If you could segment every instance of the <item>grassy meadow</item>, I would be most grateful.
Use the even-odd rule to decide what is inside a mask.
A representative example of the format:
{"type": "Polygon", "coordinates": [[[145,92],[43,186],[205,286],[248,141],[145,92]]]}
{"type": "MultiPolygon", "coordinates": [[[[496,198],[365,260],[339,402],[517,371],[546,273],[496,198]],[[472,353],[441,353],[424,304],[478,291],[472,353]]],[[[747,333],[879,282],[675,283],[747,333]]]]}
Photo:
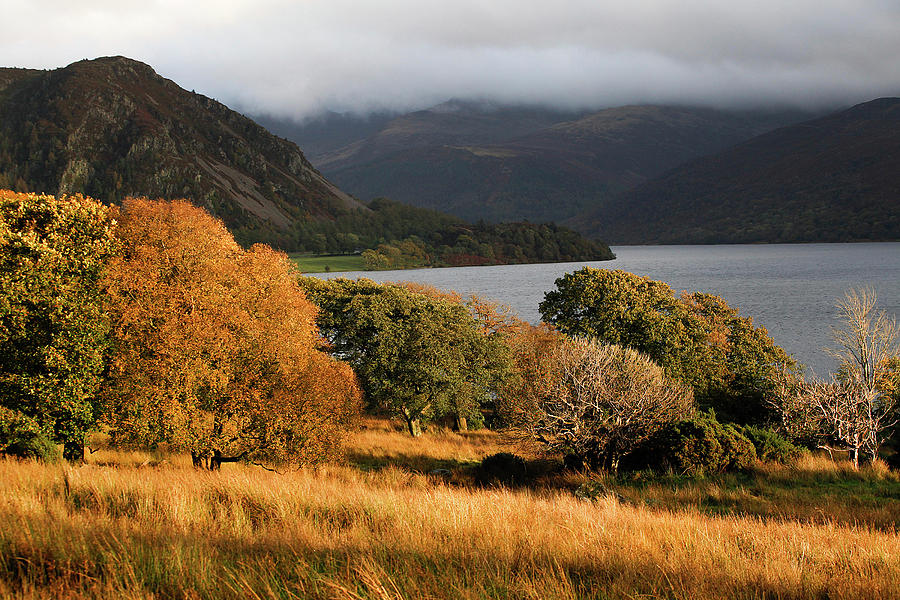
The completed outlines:
{"type": "Polygon", "coordinates": [[[808,457],[791,466],[760,466],[749,474],[703,479],[633,475],[619,478],[556,472],[549,463],[531,456],[529,484],[518,488],[476,485],[475,466],[486,455],[510,449],[496,433],[433,431],[415,441],[387,420],[367,419],[350,440],[345,464],[278,473],[247,465],[225,464],[220,472],[194,471],[187,456],[98,450],[80,467],[0,459],[0,598],[250,598],[254,599],[591,598],[844,598],[875,599],[900,598],[900,476],[878,465],[855,472],[821,457],[808,457]]]}
{"type": "Polygon", "coordinates": [[[289,255],[290,260],[294,262],[302,273],[342,272],[349,271],[361,271],[365,269],[364,262],[361,255],[357,254],[353,255],[314,255],[295,253],[289,255]]]}

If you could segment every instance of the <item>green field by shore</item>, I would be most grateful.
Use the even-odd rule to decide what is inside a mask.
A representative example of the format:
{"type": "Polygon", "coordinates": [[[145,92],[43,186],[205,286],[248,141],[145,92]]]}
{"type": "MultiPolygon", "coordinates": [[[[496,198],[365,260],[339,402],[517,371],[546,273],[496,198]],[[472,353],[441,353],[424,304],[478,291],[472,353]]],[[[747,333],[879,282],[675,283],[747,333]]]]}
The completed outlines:
{"type": "Polygon", "coordinates": [[[297,265],[301,272],[306,273],[338,272],[349,271],[360,271],[364,270],[364,263],[361,255],[357,254],[345,255],[313,255],[295,253],[289,254],[289,258],[297,265]]]}

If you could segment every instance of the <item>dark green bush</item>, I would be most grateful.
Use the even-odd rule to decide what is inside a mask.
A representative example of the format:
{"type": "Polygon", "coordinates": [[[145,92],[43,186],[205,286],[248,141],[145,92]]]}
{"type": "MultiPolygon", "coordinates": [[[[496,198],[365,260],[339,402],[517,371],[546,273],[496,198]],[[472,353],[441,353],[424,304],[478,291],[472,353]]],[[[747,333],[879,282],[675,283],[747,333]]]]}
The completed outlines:
{"type": "Polygon", "coordinates": [[[723,448],[723,459],[725,466],[719,470],[728,471],[747,471],[757,460],[757,456],[754,444],[736,428],[729,424],[724,425],[719,424],[721,430],[717,432],[721,444],[723,448]]]}
{"type": "Polygon", "coordinates": [[[629,456],[624,465],[629,470],[651,469],[659,471],[669,470],[688,475],[700,475],[747,469],[757,460],[754,444],[732,426],[721,424],[710,414],[678,422],[664,428],[629,456]]]}
{"type": "Polygon", "coordinates": [[[787,464],[799,458],[807,449],[798,446],[771,430],[759,427],[747,425],[740,428],[739,432],[753,443],[759,460],[768,462],[772,461],[787,464]]]}
{"type": "Polygon", "coordinates": [[[0,454],[22,458],[38,459],[48,462],[55,462],[61,457],[57,445],[44,434],[33,420],[16,411],[0,407],[0,454]]]}
{"type": "Polygon", "coordinates": [[[520,485],[525,482],[526,470],[525,460],[514,454],[504,452],[491,455],[483,459],[478,471],[478,481],[483,484],[498,483],[510,485],[520,485]]]}

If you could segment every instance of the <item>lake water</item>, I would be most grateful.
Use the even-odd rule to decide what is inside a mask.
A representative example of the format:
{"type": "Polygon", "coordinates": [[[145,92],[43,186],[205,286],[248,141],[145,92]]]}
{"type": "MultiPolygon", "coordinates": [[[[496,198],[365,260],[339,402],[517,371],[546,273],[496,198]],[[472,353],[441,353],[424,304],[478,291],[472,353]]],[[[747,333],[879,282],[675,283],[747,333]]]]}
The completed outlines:
{"type": "Polygon", "coordinates": [[[700,291],[721,296],[744,316],[752,317],[755,324],[765,326],[774,340],[816,375],[826,375],[835,369],[835,362],[823,349],[831,343],[831,327],[837,325],[835,303],[851,287],[871,286],[876,291],[880,308],[895,316],[900,315],[900,243],[865,243],[861,244],[818,244],[679,246],[621,246],[612,248],[618,259],[604,262],[566,263],[321,274],[322,277],[365,277],[378,281],[414,281],[496,300],[509,305],[524,319],[535,323],[540,320],[538,306],[547,291],[554,289],[556,279],[585,265],[605,269],[621,269],[666,282],[676,290],[700,291]]]}

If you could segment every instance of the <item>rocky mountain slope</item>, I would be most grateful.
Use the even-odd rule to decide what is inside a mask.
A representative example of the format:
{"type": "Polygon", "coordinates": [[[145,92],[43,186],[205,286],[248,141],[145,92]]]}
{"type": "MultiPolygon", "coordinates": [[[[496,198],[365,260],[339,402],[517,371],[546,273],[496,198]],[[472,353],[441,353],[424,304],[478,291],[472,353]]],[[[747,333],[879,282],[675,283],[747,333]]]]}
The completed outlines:
{"type": "Polygon", "coordinates": [[[303,220],[330,219],[360,205],[315,170],[295,144],[279,137],[213,99],[186,90],[156,74],[150,66],[119,56],[82,61],[51,71],[0,68],[0,188],[51,193],[83,193],[109,202],[128,195],[170,198],[186,197],[223,219],[240,240],[270,239],[303,220]]]}
{"type": "Polygon", "coordinates": [[[881,98],[819,118],[769,132],[716,154],[694,160],[644,184],[609,205],[578,218],[573,224],[612,243],[723,243],[900,240],[900,98],[881,98]]]}

